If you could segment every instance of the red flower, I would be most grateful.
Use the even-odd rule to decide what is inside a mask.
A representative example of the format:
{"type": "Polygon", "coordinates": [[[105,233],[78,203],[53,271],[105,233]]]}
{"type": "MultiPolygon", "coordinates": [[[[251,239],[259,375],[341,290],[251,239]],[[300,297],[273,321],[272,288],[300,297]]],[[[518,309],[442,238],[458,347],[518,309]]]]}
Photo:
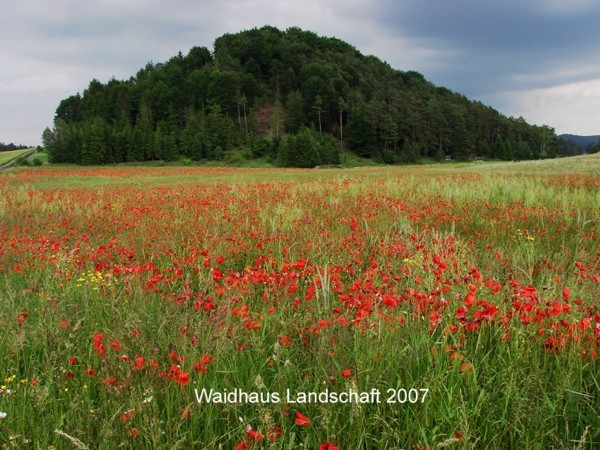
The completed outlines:
{"type": "Polygon", "coordinates": [[[70,365],[74,365],[77,364],[78,360],[76,357],[73,357],[69,358],[69,363],[70,365]]]}
{"type": "Polygon", "coordinates": [[[248,424],[246,427],[246,433],[249,437],[255,441],[262,441],[264,438],[262,434],[252,429],[252,427],[248,424]]]}
{"type": "Polygon", "coordinates": [[[193,364],[193,368],[195,372],[206,373],[208,369],[208,364],[212,363],[214,360],[212,357],[207,354],[205,354],[201,356],[200,361],[193,364]]]}
{"type": "Polygon", "coordinates": [[[127,422],[132,419],[135,415],[135,413],[133,410],[129,410],[121,414],[120,419],[123,422],[127,422]]]}
{"type": "Polygon", "coordinates": [[[311,424],[311,420],[307,417],[302,414],[303,413],[297,412],[296,411],[296,415],[295,424],[299,426],[308,426],[311,424]]]}
{"type": "Polygon", "coordinates": [[[318,446],[318,450],[339,450],[337,446],[332,443],[327,441],[323,443],[318,446]]]}
{"type": "Polygon", "coordinates": [[[200,362],[203,364],[209,364],[213,362],[214,360],[212,357],[207,354],[205,354],[201,356],[201,358],[200,362]]]}
{"type": "Polygon", "coordinates": [[[102,343],[104,339],[104,334],[102,333],[95,332],[93,335],[93,346],[96,350],[98,354],[99,357],[104,357],[106,348],[102,343]]]}
{"type": "Polygon", "coordinates": [[[252,441],[246,439],[237,444],[234,450],[247,450],[251,447],[252,443],[252,441]]]}
{"type": "Polygon", "coordinates": [[[115,339],[111,339],[110,342],[111,347],[115,350],[117,351],[120,350],[121,346],[120,340],[115,339]]]}
{"type": "Polygon", "coordinates": [[[183,360],[183,358],[178,354],[176,350],[172,350],[170,353],[170,358],[174,361],[178,363],[181,363],[183,360]]]}
{"type": "Polygon", "coordinates": [[[345,369],[341,371],[341,376],[345,378],[347,378],[351,377],[351,370],[349,369],[345,369]]]}
{"type": "Polygon", "coordinates": [[[208,366],[199,362],[195,362],[193,365],[193,370],[196,372],[202,373],[206,373],[208,368],[208,366]]]}
{"type": "Polygon", "coordinates": [[[187,385],[189,382],[189,372],[182,372],[180,366],[176,364],[173,364],[170,369],[167,375],[168,378],[179,383],[182,387],[187,385]]]}
{"type": "Polygon", "coordinates": [[[145,359],[144,358],[140,356],[141,357],[136,357],[134,361],[135,363],[135,368],[140,369],[142,369],[144,365],[145,361],[145,359]]]}
{"type": "Polygon", "coordinates": [[[289,336],[281,334],[279,334],[278,337],[279,343],[285,347],[289,346],[290,342],[291,344],[291,339],[289,336]]]}
{"type": "Polygon", "coordinates": [[[474,303],[475,302],[475,298],[476,286],[472,284],[470,284],[469,288],[469,292],[465,298],[464,303],[466,306],[470,308],[474,303]]]}
{"type": "Polygon", "coordinates": [[[267,431],[267,437],[270,441],[274,441],[281,437],[283,433],[283,429],[275,425],[271,425],[267,431]]]}

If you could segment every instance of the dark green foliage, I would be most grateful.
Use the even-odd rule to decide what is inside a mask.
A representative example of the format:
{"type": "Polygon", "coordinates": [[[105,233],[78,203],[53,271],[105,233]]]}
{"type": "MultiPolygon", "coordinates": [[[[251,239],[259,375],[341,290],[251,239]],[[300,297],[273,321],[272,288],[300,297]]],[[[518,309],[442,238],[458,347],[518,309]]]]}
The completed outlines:
{"type": "Polygon", "coordinates": [[[286,167],[293,167],[310,168],[322,165],[335,165],[340,163],[339,143],[329,135],[320,135],[319,133],[305,127],[294,135],[288,135],[282,139],[278,147],[278,161],[281,166],[286,167]]]}
{"type": "Polygon", "coordinates": [[[0,152],[5,151],[10,151],[24,149],[29,148],[29,146],[21,145],[16,145],[13,143],[8,144],[0,143],[0,152]]]}
{"type": "Polygon", "coordinates": [[[106,85],[94,79],[83,92],[62,100],[57,108],[53,130],[46,129],[42,137],[52,163],[71,162],[82,164],[95,164],[153,160],[175,161],[181,158],[223,160],[234,147],[245,146],[250,157],[273,159],[286,166],[312,167],[321,164],[338,164],[341,147],[345,147],[363,157],[370,157],[386,163],[415,162],[423,157],[441,160],[446,154],[455,159],[485,158],[506,160],[555,157],[574,154],[575,150],[565,141],[557,140],[553,128],[528,125],[522,118],[508,118],[489,107],[432,84],[417,72],[395,70],[374,56],[365,56],[343,41],[294,28],[283,31],[268,26],[235,34],[225,34],[214,42],[214,54],[204,47],[193,47],[186,56],[180,53],[164,63],[149,63],[132,78],[122,81],[111,79],[106,85]]]}

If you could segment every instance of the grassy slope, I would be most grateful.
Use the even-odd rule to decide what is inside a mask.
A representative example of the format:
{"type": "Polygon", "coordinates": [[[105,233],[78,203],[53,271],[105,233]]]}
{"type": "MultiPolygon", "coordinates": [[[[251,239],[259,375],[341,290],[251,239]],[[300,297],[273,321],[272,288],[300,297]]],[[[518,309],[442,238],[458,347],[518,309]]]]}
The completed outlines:
{"type": "Polygon", "coordinates": [[[8,163],[19,157],[19,156],[33,150],[30,148],[27,149],[23,149],[3,152],[0,152],[0,166],[8,163]]]}

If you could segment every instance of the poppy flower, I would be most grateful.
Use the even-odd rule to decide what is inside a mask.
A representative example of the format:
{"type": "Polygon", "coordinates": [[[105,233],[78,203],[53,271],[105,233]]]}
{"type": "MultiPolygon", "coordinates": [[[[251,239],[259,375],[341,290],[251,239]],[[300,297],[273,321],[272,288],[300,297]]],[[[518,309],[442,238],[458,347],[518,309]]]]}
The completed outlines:
{"type": "Polygon", "coordinates": [[[279,334],[278,337],[279,343],[285,347],[289,346],[291,339],[289,336],[281,334],[279,334]]]}
{"type": "Polygon", "coordinates": [[[345,378],[347,378],[351,377],[351,370],[349,369],[345,369],[341,371],[341,376],[345,378]]]}
{"type": "Polygon", "coordinates": [[[328,441],[323,443],[318,446],[318,450],[339,450],[337,446],[332,443],[328,441]]]}
{"type": "Polygon", "coordinates": [[[173,364],[170,369],[167,375],[168,378],[178,383],[183,387],[189,383],[189,372],[182,372],[180,366],[176,364],[173,364]]]}
{"type": "Polygon", "coordinates": [[[476,287],[474,284],[470,284],[469,288],[469,292],[465,298],[464,303],[469,308],[473,305],[475,301],[475,297],[476,287]]]}
{"type": "Polygon", "coordinates": [[[248,424],[246,428],[246,433],[252,440],[261,442],[264,438],[262,434],[252,429],[251,425],[248,424]]]}
{"type": "Polygon", "coordinates": [[[267,437],[270,441],[274,441],[281,437],[283,433],[283,429],[282,428],[275,425],[271,425],[267,431],[267,437]]]}
{"type": "Polygon", "coordinates": [[[235,450],[249,450],[252,445],[252,441],[245,439],[237,444],[235,448],[235,450]]]}
{"type": "Polygon", "coordinates": [[[311,420],[307,417],[302,414],[303,413],[297,412],[296,411],[296,415],[295,424],[299,426],[308,426],[311,424],[311,420]]]}

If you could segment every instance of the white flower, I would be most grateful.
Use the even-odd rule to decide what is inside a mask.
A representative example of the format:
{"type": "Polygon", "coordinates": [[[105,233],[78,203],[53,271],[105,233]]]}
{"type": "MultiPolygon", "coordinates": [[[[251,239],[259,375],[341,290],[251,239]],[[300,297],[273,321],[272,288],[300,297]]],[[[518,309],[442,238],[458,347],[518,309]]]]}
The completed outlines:
{"type": "Polygon", "coordinates": [[[6,412],[0,412],[0,419],[2,419],[6,418],[7,414],[6,412]]]}

